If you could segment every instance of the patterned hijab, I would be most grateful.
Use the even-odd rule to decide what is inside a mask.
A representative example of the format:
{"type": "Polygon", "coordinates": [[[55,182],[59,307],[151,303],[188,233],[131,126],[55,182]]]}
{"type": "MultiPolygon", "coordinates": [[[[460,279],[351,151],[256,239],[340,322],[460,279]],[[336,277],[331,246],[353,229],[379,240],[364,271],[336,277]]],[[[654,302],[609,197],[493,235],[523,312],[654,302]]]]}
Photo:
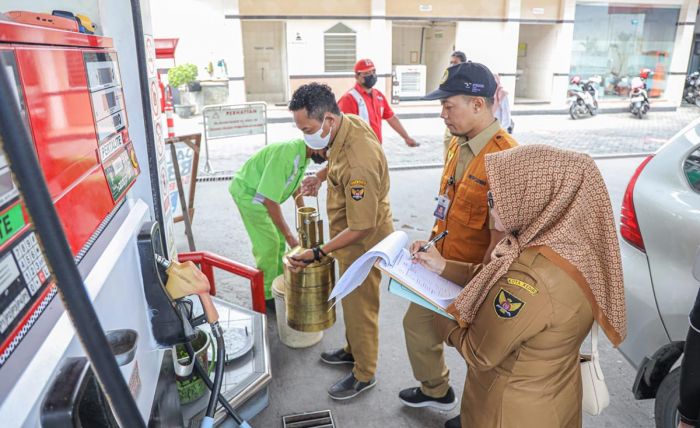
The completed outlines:
{"type": "Polygon", "coordinates": [[[495,248],[491,261],[471,280],[448,310],[456,315],[461,325],[465,327],[472,322],[491,288],[526,248],[540,246],[547,257],[568,272],[580,286],[591,304],[595,318],[615,347],[626,337],[626,319],[624,293],[619,245],[609,196],[602,177],[594,161],[588,155],[543,145],[526,145],[487,155],[485,159],[487,175],[494,202],[506,231],[506,236],[495,248]]]}

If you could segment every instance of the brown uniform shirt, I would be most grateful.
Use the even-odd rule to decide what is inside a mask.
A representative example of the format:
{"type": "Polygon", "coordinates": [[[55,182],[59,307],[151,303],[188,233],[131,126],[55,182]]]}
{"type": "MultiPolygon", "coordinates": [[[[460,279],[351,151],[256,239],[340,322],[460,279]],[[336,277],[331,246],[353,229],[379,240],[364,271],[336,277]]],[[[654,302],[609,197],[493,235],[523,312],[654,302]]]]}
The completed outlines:
{"type": "MultiPolygon", "coordinates": [[[[457,348],[468,364],[468,372],[463,394],[461,413],[461,426],[485,428],[509,427],[538,428],[580,427],[582,423],[582,390],[578,349],[590,330],[593,320],[591,307],[577,282],[560,267],[544,256],[539,248],[527,248],[492,288],[472,324],[464,330],[446,317],[436,316],[436,327],[448,344],[457,348]]],[[[442,276],[458,283],[466,283],[479,269],[481,265],[449,262],[442,276]]]]}
{"type": "Polygon", "coordinates": [[[328,155],[327,196],[327,209],[329,220],[330,238],[334,237],[347,228],[358,231],[372,229],[371,233],[360,241],[334,252],[334,256],[343,263],[350,264],[393,231],[393,221],[389,198],[389,173],[385,155],[372,129],[359,116],[344,114],[339,129],[330,146],[328,155]]]}

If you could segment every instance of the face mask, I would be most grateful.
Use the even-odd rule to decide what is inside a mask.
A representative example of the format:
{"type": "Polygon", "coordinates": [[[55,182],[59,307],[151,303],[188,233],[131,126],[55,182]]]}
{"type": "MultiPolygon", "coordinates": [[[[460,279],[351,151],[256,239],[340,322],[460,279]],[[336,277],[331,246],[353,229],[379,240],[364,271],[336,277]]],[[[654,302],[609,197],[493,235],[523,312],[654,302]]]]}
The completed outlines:
{"type": "Polygon", "coordinates": [[[371,75],[365,76],[363,79],[363,83],[365,87],[370,88],[371,88],[375,85],[377,81],[377,77],[375,73],[371,75]]]}
{"type": "Polygon", "coordinates": [[[311,156],[312,161],[317,164],[321,164],[325,162],[326,160],[326,158],[321,155],[316,153],[312,153],[311,156]]]}
{"type": "Polygon", "coordinates": [[[318,131],[312,134],[303,134],[303,137],[307,146],[315,150],[319,150],[324,148],[328,145],[331,136],[332,126],[325,137],[320,136],[323,132],[323,123],[325,123],[325,117],[318,131]]]}

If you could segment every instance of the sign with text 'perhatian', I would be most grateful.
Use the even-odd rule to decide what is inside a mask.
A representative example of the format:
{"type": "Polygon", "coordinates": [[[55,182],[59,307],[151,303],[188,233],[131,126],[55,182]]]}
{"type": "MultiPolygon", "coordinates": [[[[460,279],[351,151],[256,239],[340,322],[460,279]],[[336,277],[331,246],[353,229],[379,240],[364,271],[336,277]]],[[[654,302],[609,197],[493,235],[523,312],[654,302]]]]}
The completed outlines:
{"type": "Polygon", "coordinates": [[[264,105],[258,104],[250,104],[252,105],[208,107],[203,111],[205,122],[206,139],[211,139],[253,135],[266,133],[266,114],[264,105]]]}

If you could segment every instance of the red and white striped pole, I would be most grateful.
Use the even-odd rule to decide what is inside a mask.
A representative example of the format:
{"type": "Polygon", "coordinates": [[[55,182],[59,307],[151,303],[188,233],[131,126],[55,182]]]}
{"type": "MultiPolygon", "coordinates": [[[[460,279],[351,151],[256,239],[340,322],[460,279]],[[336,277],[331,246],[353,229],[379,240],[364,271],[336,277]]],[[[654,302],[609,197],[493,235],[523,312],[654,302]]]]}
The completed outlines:
{"type": "Polygon", "coordinates": [[[173,112],[172,97],[169,85],[166,90],[166,99],[165,108],[167,127],[167,133],[169,139],[175,137],[174,122],[173,112]]]}

